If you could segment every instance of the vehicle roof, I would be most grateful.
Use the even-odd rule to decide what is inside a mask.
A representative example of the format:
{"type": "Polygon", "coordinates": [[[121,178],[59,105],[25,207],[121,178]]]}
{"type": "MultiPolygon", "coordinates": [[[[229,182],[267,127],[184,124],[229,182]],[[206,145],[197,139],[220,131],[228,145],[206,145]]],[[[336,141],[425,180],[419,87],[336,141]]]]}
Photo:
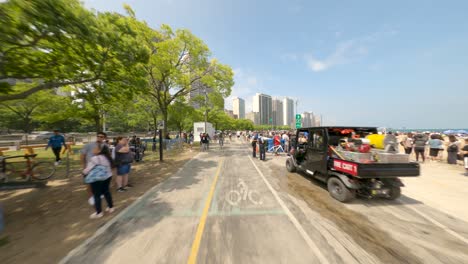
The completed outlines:
{"type": "Polygon", "coordinates": [[[320,126],[316,127],[304,127],[299,129],[319,128],[323,128],[327,129],[334,128],[341,128],[346,129],[350,128],[355,129],[377,129],[377,127],[367,127],[351,126],[320,126]]]}

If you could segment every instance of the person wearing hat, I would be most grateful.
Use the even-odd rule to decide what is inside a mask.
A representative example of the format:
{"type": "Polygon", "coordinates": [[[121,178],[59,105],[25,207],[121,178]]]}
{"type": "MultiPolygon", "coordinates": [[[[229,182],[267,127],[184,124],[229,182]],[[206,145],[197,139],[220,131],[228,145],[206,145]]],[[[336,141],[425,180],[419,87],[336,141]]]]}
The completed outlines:
{"type": "Polygon", "coordinates": [[[62,146],[66,148],[67,148],[65,141],[65,139],[63,135],[61,135],[59,130],[54,130],[54,135],[49,138],[48,144],[45,149],[47,150],[50,146],[51,147],[56,159],[55,164],[55,165],[59,165],[61,162],[60,151],[61,153],[62,147],[62,146]]]}

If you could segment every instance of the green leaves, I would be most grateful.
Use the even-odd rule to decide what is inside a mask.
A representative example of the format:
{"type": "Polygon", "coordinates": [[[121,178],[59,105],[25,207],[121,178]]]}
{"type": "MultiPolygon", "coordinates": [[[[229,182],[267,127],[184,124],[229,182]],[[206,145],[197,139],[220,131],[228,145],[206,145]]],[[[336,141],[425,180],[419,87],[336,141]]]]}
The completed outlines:
{"type": "Polygon", "coordinates": [[[62,125],[71,128],[76,124],[93,125],[100,130],[105,119],[114,121],[127,118],[119,128],[128,129],[154,126],[159,115],[167,122],[169,117],[174,129],[190,128],[193,121],[203,117],[183,100],[190,93],[202,87],[209,87],[208,104],[202,104],[202,110],[210,109],[209,118],[217,122],[226,122],[231,126],[234,122],[225,118],[224,109],[224,98],[230,95],[233,84],[233,72],[229,66],[219,63],[212,55],[206,44],[187,29],[173,29],[166,24],[154,30],[143,21],[139,21],[130,6],[125,5],[126,15],[110,12],[99,12],[87,10],[79,0],[12,0],[0,3],[0,91],[1,116],[18,116],[28,112],[27,118],[23,119],[23,129],[28,131],[36,126],[62,125]],[[46,93],[51,112],[38,106],[31,111],[25,104],[32,106],[41,101],[46,93]],[[70,94],[65,100],[54,93],[58,88],[67,90],[70,94]],[[62,116],[69,118],[70,122],[65,121],[62,116]]]}
{"type": "Polygon", "coordinates": [[[38,85],[20,93],[12,93],[3,82],[0,91],[0,102],[9,100],[22,99],[37,91],[69,85],[92,83],[98,81],[117,84],[128,89],[140,88],[145,86],[145,77],[142,66],[149,59],[149,50],[144,46],[139,44],[137,37],[139,24],[131,17],[127,17],[114,13],[94,13],[87,10],[76,0],[33,0],[27,1],[14,0],[0,4],[0,57],[0,80],[10,78],[22,80],[34,80],[41,81],[38,85]]]}

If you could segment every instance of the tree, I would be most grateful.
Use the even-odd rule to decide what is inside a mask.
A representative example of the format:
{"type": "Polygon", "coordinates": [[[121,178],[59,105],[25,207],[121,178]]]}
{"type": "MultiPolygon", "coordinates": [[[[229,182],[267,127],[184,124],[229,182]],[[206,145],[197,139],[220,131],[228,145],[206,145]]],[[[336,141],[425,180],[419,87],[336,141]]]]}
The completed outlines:
{"type": "MultiPolygon", "coordinates": [[[[233,84],[233,73],[230,67],[219,63],[215,60],[209,60],[210,54],[208,47],[202,41],[187,30],[179,29],[174,32],[169,26],[163,25],[159,31],[146,32],[145,40],[151,51],[150,59],[148,64],[144,66],[148,79],[148,94],[152,96],[159,107],[164,121],[167,125],[169,114],[169,106],[176,100],[184,97],[191,92],[199,89],[201,85],[206,85],[225,96],[230,94],[233,84]]],[[[167,126],[164,130],[164,134],[167,133],[167,126]]]]}
{"type": "MultiPolygon", "coordinates": [[[[68,117],[65,113],[70,102],[68,98],[56,95],[54,90],[51,91],[40,91],[25,99],[19,100],[13,100],[6,102],[0,103],[0,108],[2,111],[2,118],[8,128],[19,129],[26,133],[30,133],[37,127],[41,125],[41,123],[52,123],[52,121],[66,120],[68,117]],[[59,112],[53,112],[57,108],[61,108],[59,112]]],[[[27,85],[22,85],[18,88],[20,91],[27,89],[27,85]]]]}
{"type": "Polygon", "coordinates": [[[198,115],[195,113],[194,108],[188,105],[181,100],[178,100],[169,106],[168,127],[176,129],[180,134],[184,130],[192,128],[194,117],[198,115]]]}
{"type": "Polygon", "coordinates": [[[139,45],[135,36],[134,20],[115,13],[93,13],[85,9],[78,0],[11,0],[0,4],[0,70],[0,80],[17,80],[13,82],[0,81],[0,103],[9,100],[23,99],[39,91],[70,85],[94,83],[98,81],[128,85],[140,76],[140,63],[145,63],[148,58],[148,51],[144,45],[139,45]],[[18,89],[16,84],[31,79],[35,85],[31,85],[28,89],[18,89]]]}

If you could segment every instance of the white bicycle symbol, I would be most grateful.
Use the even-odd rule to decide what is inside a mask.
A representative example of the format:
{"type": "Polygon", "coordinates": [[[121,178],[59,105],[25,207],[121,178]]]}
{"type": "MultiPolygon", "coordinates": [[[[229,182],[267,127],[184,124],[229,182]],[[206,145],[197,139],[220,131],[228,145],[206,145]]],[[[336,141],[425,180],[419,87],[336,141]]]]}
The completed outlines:
{"type": "Polygon", "coordinates": [[[226,196],[226,200],[230,205],[234,206],[238,206],[241,201],[247,201],[247,199],[252,203],[255,205],[259,205],[263,204],[263,202],[260,198],[260,194],[256,191],[254,190],[250,190],[244,181],[244,180],[240,179],[238,184],[237,187],[239,187],[239,191],[235,190],[231,190],[226,196]],[[256,198],[258,199],[254,199],[254,196],[258,197],[256,198]]]}

